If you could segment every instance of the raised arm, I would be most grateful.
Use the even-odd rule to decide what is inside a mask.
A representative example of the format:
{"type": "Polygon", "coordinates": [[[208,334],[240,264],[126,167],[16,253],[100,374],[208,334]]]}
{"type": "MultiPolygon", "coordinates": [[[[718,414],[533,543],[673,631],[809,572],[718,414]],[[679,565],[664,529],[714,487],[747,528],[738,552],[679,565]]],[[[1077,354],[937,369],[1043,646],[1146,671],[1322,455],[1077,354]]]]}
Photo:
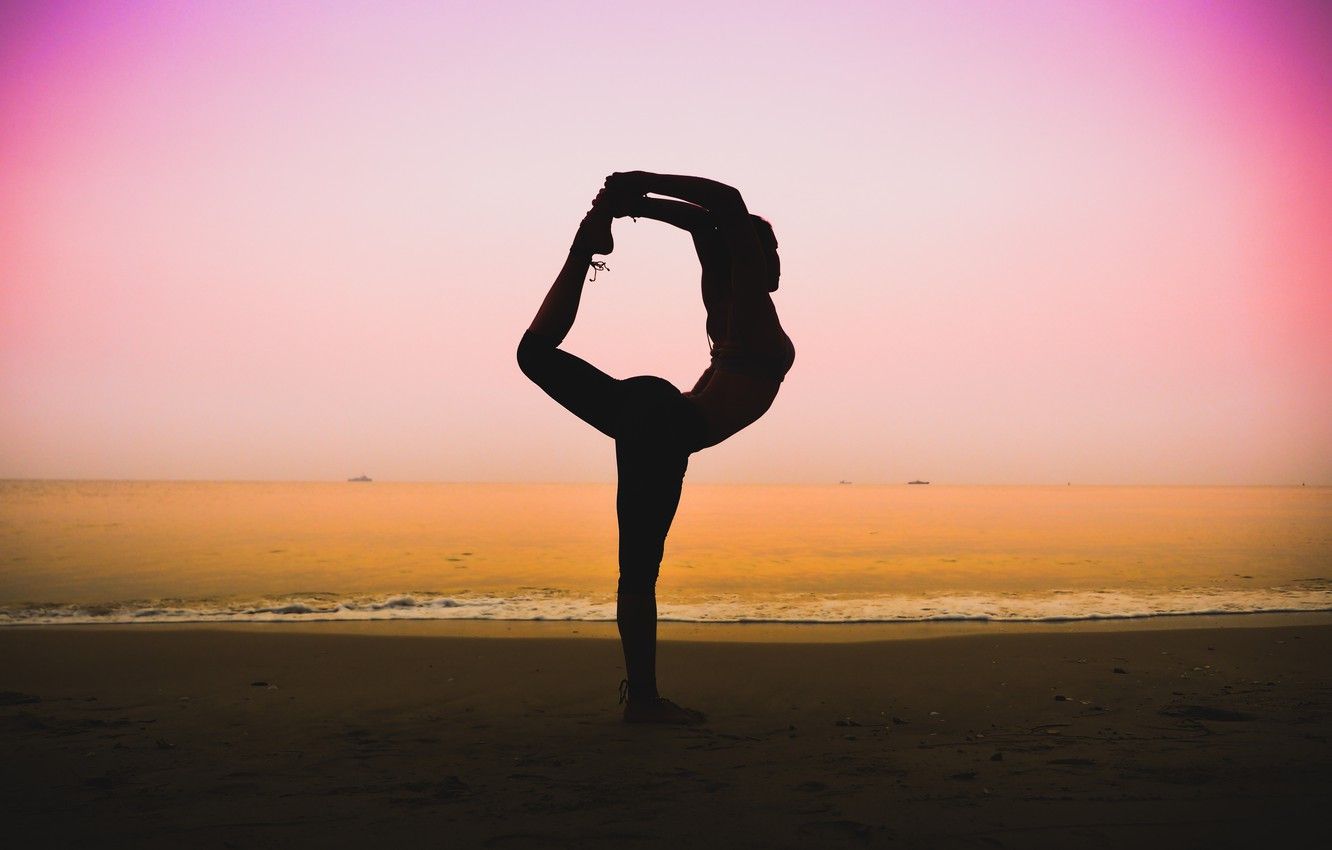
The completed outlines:
{"type": "Polygon", "coordinates": [[[704,208],[710,215],[730,256],[732,281],[736,292],[767,293],[777,270],[768,270],[766,257],[741,193],[733,187],[710,179],[690,176],[659,174],[641,171],[615,173],[607,179],[607,187],[634,197],[649,193],[669,196],[704,208]]]}
{"type": "Polygon", "coordinates": [[[744,218],[749,214],[739,190],[725,184],[705,178],[681,175],[658,174],[640,171],[614,173],[607,181],[607,187],[623,188],[630,195],[656,194],[678,199],[703,208],[721,219],[744,218]]]}
{"type": "Polygon", "coordinates": [[[638,197],[628,202],[616,212],[617,217],[628,216],[636,218],[647,218],[666,223],[687,231],[692,234],[701,231],[715,231],[715,224],[710,213],[702,207],[691,203],[660,198],[638,197]]]}
{"type": "Polygon", "coordinates": [[[706,273],[728,274],[730,265],[724,242],[711,213],[696,204],[667,199],[640,197],[626,203],[616,215],[647,218],[673,225],[690,233],[700,262],[706,273]]]}

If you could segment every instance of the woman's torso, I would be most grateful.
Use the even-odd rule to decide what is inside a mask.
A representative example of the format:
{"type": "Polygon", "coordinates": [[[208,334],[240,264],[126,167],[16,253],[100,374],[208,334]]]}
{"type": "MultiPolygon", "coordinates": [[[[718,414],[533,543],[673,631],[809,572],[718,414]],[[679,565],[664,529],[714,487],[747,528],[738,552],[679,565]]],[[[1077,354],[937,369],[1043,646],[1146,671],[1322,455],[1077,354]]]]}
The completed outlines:
{"type": "Polygon", "coordinates": [[[705,374],[706,380],[685,396],[698,407],[708,424],[707,446],[716,445],[759,419],[772,405],[780,389],[782,381],[794,362],[794,347],[789,338],[779,327],[775,336],[760,347],[723,342],[713,346],[711,366],[705,374]]]}

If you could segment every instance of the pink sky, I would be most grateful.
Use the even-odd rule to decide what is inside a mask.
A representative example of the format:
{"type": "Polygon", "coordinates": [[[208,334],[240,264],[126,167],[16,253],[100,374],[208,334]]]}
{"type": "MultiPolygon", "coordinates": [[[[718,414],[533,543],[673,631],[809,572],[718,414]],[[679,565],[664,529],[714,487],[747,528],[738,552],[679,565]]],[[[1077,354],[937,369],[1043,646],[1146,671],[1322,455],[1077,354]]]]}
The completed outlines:
{"type": "MultiPolygon", "coordinates": [[[[607,172],[633,168],[707,175],[733,184],[777,227],[785,271],[777,305],[800,354],[775,406],[759,424],[693,459],[690,481],[1040,483],[1332,483],[1332,16],[1321,3],[921,3],[319,3],[9,3],[0,20],[0,477],[376,479],[611,481],[612,445],[551,402],[517,372],[512,350],[559,265],[577,222],[607,172]]],[[[707,363],[696,264],[687,237],[661,224],[620,222],[610,272],[590,285],[568,348],[619,377],[654,372],[687,387],[707,363]]]]}

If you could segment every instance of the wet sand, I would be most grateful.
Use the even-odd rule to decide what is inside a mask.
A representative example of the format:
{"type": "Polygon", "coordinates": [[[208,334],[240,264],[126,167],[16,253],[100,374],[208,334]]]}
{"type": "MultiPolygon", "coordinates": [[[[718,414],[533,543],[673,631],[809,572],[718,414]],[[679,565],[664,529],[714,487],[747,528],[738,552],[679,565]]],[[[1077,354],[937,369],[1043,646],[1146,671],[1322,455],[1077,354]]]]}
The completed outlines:
{"type": "Polygon", "coordinates": [[[230,847],[296,846],[623,847],[1123,847],[1240,847],[1322,834],[1332,787],[1332,617],[1230,617],[1222,626],[1185,620],[1075,627],[861,628],[664,626],[661,672],[664,693],[711,715],[703,728],[630,727],[618,721],[619,651],[607,624],[381,623],[240,627],[139,626],[0,630],[0,791],[5,802],[5,835],[41,846],[103,845],[230,847]]]}

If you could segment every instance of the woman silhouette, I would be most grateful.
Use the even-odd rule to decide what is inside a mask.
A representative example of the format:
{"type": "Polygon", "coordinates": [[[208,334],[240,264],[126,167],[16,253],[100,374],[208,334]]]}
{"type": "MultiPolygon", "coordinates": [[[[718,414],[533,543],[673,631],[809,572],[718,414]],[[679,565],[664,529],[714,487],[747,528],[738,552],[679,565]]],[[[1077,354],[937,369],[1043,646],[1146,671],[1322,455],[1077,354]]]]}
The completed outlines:
{"type": "Polygon", "coordinates": [[[768,222],[749,213],[739,191],[710,179],[634,171],[609,176],[578,229],[566,261],[518,347],[518,363],[525,375],[570,412],[615,440],[618,479],[619,573],[616,616],[628,675],[620,690],[626,722],[701,723],[705,716],[659,696],[656,683],[656,582],[667,534],[677,509],[689,454],[717,444],[754,422],[770,407],[794,358],[794,349],[780,323],[770,293],[777,289],[780,271],[775,234],[768,222]],[[645,375],[618,380],[559,348],[575,321],[587,270],[595,255],[612,252],[611,220],[623,216],[654,218],[690,232],[702,267],[702,289],[712,361],[691,390],[683,393],[663,378],[645,375]],[[679,199],[647,198],[648,193],[679,199]]]}

